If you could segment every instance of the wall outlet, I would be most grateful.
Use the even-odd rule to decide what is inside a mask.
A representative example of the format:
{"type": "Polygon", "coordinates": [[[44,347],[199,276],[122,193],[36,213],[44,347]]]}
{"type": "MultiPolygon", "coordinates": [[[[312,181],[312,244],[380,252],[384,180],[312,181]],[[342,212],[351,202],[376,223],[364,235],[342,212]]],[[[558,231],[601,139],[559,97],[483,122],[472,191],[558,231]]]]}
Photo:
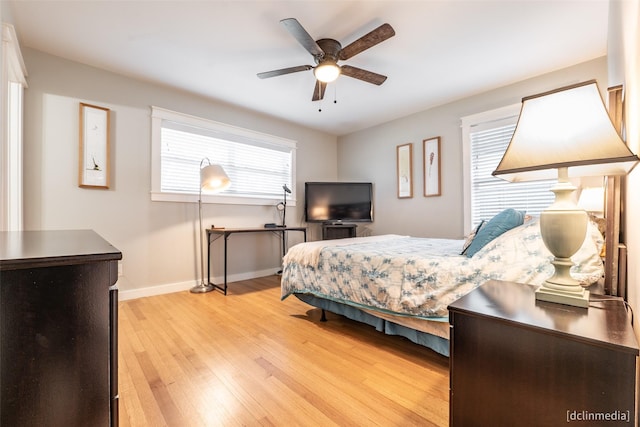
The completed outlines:
{"type": "Polygon", "coordinates": [[[123,265],[122,261],[118,261],[118,276],[122,276],[123,274],[123,265]]]}

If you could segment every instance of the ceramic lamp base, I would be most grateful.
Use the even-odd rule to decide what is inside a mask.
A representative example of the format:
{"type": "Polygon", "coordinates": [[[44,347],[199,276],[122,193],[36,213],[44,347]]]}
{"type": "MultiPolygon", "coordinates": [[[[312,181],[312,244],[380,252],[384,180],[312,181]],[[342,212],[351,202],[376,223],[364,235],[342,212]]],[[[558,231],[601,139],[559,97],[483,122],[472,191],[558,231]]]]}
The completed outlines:
{"type": "Polygon", "coordinates": [[[588,308],[589,302],[589,291],[584,290],[578,285],[579,289],[575,292],[566,292],[551,288],[548,288],[543,285],[535,291],[535,296],[536,300],[556,303],[583,308],[588,308]]]}
{"type": "Polygon", "coordinates": [[[554,256],[553,265],[556,272],[536,292],[536,299],[551,302],[586,308],[589,302],[589,292],[585,291],[576,280],[571,277],[570,270],[573,265],[571,258],[581,247],[585,238],[588,222],[588,217],[584,210],[578,209],[572,198],[575,187],[569,182],[567,168],[558,168],[558,182],[551,190],[555,195],[555,201],[551,206],[541,213],[540,224],[541,236],[545,245],[554,256]]]}

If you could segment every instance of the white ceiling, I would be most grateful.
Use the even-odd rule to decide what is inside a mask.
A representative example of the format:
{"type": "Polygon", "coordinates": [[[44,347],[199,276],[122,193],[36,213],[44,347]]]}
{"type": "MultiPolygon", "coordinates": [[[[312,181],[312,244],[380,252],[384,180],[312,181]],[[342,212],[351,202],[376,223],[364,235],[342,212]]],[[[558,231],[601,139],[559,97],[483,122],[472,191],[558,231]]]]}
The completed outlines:
{"type": "Polygon", "coordinates": [[[606,55],[608,2],[603,0],[401,1],[230,1],[144,0],[140,1],[54,0],[10,0],[10,10],[21,45],[125,75],[178,88],[337,135],[341,135],[531,77],[606,55]],[[323,103],[311,102],[315,79],[311,70],[262,80],[255,77],[258,72],[314,63],[312,58],[278,21],[294,16],[315,39],[334,38],[345,46],[386,21],[397,31],[394,37],[340,64],[348,64],[389,76],[384,85],[376,86],[344,76],[328,86],[323,103]]]}

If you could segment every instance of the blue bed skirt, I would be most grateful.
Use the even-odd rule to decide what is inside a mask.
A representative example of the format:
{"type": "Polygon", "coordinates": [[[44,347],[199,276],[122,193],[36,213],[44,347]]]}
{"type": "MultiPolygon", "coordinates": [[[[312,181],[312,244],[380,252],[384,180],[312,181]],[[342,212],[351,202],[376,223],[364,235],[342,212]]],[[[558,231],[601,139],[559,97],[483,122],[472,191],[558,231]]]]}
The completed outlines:
{"type": "Polygon", "coordinates": [[[445,338],[419,331],[379,318],[354,307],[314,296],[309,294],[295,294],[296,297],[307,304],[341,315],[353,320],[375,327],[377,331],[390,335],[396,335],[404,337],[415,343],[431,349],[445,356],[449,357],[449,341],[445,338]]]}

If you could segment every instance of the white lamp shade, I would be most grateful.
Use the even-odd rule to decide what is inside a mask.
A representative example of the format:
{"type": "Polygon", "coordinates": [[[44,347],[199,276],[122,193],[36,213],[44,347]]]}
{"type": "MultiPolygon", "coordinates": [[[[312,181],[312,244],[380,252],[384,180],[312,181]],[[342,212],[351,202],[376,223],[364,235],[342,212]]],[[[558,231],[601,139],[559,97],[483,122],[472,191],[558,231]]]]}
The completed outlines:
{"type": "Polygon", "coordinates": [[[216,192],[222,191],[227,188],[228,188],[231,182],[221,165],[215,164],[213,165],[208,165],[200,169],[200,181],[201,189],[205,191],[216,192]]]}
{"type": "Polygon", "coordinates": [[[314,74],[317,80],[325,83],[329,83],[335,81],[341,73],[341,69],[335,62],[329,61],[325,61],[317,66],[314,70],[314,74]]]}
{"type": "Polygon", "coordinates": [[[493,175],[513,182],[556,178],[556,168],[568,167],[568,177],[622,175],[629,173],[638,161],[638,157],[632,153],[619,136],[610,119],[595,81],[584,83],[529,97],[523,99],[521,110],[516,129],[504,155],[493,175]]]}

